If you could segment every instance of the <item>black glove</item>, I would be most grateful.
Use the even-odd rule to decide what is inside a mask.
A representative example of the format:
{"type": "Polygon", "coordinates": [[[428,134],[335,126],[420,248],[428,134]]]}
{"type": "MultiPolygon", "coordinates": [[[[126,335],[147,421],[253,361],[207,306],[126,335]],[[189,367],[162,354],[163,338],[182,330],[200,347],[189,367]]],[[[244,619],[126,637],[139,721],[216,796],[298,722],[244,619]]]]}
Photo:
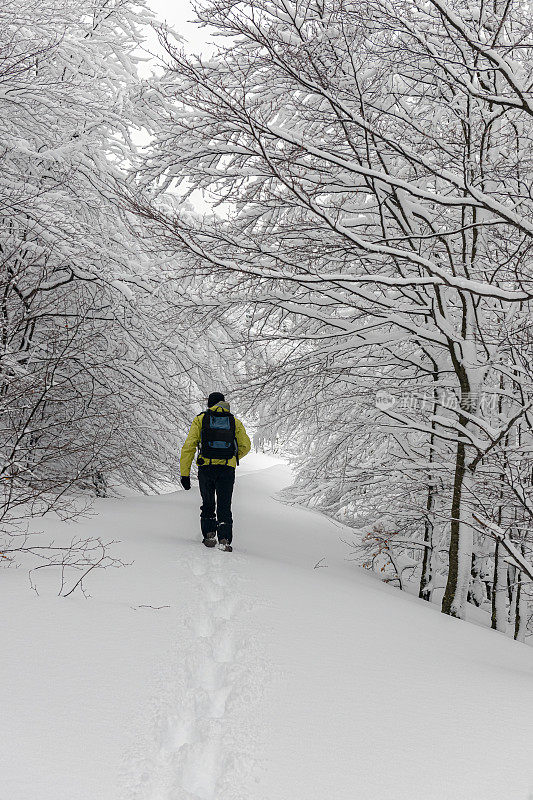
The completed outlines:
{"type": "Polygon", "coordinates": [[[181,484],[185,490],[190,490],[191,486],[191,481],[189,476],[181,476],[180,480],[181,484]]]}

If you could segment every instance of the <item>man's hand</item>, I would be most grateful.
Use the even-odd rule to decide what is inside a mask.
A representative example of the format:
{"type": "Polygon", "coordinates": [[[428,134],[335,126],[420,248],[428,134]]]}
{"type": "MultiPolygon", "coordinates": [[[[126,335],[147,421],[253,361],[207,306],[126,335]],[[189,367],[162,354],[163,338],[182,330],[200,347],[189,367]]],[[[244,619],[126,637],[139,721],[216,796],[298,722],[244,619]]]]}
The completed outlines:
{"type": "Polygon", "coordinates": [[[181,484],[185,490],[190,490],[191,486],[191,483],[190,476],[181,476],[180,480],[181,484]]]}

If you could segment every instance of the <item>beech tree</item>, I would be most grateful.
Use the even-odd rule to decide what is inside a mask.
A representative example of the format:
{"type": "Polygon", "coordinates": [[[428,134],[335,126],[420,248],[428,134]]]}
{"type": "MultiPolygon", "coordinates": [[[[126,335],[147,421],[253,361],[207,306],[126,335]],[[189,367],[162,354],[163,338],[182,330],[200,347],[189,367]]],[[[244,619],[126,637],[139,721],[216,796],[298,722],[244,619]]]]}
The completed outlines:
{"type": "MultiPolygon", "coordinates": [[[[529,312],[532,289],[531,261],[531,33],[527,9],[515,2],[472,3],[450,0],[352,3],[345,0],[216,0],[201,4],[198,17],[225,35],[217,55],[206,60],[186,56],[169,33],[160,34],[168,55],[167,70],[147,98],[160,130],[142,173],[156,188],[171,187],[180,194],[199,189],[221,204],[221,213],[200,220],[167,211],[157,197],[137,204],[137,211],[154,220],[193,270],[212,272],[230,302],[250,309],[235,339],[248,342],[257,370],[249,393],[270,391],[273,423],[300,430],[303,442],[315,441],[300,474],[311,498],[320,486],[325,510],[345,505],[353,485],[339,498],[339,475],[357,481],[363,455],[368,476],[388,477],[365,487],[364,505],[378,516],[398,516],[422,571],[420,594],[429,598],[437,572],[446,571],[442,611],[463,618],[472,581],[472,559],[484,533],[472,514],[491,498],[490,519],[502,512],[504,526],[514,525],[514,505],[508,506],[509,469],[524,475],[525,450],[517,451],[516,440],[526,441],[531,425],[531,386],[522,365],[526,353],[515,334],[529,312]],[[391,399],[387,404],[353,402],[379,388],[391,399]]],[[[530,485],[522,483],[521,499],[530,507],[530,485]]],[[[522,541],[530,540],[529,517],[522,528],[522,541]]]]}
{"type": "MultiPolygon", "coordinates": [[[[143,2],[132,0],[90,0],[83,4],[69,0],[15,3],[10,0],[0,8],[0,135],[3,167],[0,173],[0,451],[2,554],[8,560],[26,553],[34,565],[55,564],[68,571],[113,564],[104,542],[90,540],[54,550],[33,535],[29,519],[52,510],[67,519],[81,509],[80,492],[105,496],[109,483],[122,483],[144,490],[176,477],[179,434],[189,421],[191,406],[205,388],[204,353],[187,342],[199,318],[190,284],[180,276],[179,265],[155,248],[147,232],[140,229],[122,201],[137,154],[131,135],[145,125],[138,60],[145,27],[152,19],[143,2]]],[[[68,580],[61,590],[70,591],[68,580]]]]}

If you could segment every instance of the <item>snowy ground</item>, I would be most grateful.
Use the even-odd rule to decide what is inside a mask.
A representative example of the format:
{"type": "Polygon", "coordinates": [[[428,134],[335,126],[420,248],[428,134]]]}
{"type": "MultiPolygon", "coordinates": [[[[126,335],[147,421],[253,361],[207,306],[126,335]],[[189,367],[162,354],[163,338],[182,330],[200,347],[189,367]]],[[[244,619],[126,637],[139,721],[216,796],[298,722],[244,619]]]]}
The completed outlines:
{"type": "Polygon", "coordinates": [[[239,471],[235,502],[236,532],[234,554],[207,550],[198,542],[198,491],[97,502],[97,515],[78,524],[78,530],[121,539],[120,552],[132,567],[95,576],[90,584],[92,599],[54,597],[49,588],[36,598],[20,571],[4,570],[0,587],[3,618],[0,800],[416,800],[527,800],[533,796],[533,649],[513,642],[496,633],[442,616],[420,601],[383,584],[347,562],[342,527],[314,513],[280,504],[271,497],[288,479],[287,468],[251,455],[239,471]],[[313,569],[321,558],[326,567],[313,569]]]}

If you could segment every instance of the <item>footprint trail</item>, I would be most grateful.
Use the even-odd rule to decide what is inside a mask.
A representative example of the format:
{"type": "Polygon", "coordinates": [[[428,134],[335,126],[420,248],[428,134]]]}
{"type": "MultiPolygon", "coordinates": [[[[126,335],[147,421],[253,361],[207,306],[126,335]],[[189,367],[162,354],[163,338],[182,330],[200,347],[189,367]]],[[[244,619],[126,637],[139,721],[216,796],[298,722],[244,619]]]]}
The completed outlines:
{"type": "Polygon", "coordinates": [[[235,790],[236,773],[250,772],[253,767],[251,753],[238,752],[227,725],[227,709],[231,702],[239,704],[239,693],[249,691],[250,666],[247,662],[246,641],[240,624],[241,618],[250,611],[250,601],[238,590],[243,581],[233,565],[239,562],[239,556],[231,556],[215,551],[191,556],[184,568],[189,580],[194,582],[192,594],[196,602],[184,617],[190,645],[175,662],[173,681],[175,689],[173,696],[162,696],[158,699],[154,725],[154,735],[150,755],[143,754],[144,766],[133,795],[136,800],[220,800],[240,796],[235,790]]]}

